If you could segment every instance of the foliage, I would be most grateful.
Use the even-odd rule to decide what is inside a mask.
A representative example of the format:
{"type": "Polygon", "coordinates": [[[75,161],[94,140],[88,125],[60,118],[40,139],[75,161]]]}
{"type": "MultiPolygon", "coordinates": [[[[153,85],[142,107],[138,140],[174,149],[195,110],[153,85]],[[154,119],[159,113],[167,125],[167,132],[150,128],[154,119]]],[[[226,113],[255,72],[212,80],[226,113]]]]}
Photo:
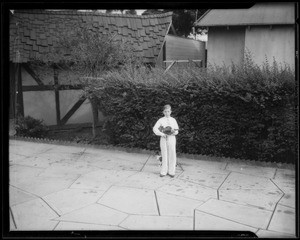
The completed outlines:
{"type": "Polygon", "coordinates": [[[194,68],[177,69],[175,68],[164,74],[164,69],[149,69],[142,66],[125,68],[118,71],[110,71],[99,79],[92,79],[86,83],[85,91],[95,97],[99,108],[107,117],[104,128],[109,133],[114,144],[123,146],[145,148],[155,150],[159,150],[158,137],[151,131],[155,123],[162,115],[162,105],[171,104],[172,108],[172,114],[177,120],[180,128],[177,143],[179,152],[194,154],[200,154],[270,161],[278,161],[293,162],[296,157],[296,147],[295,88],[294,73],[288,67],[277,64],[275,60],[271,66],[268,62],[262,68],[254,64],[250,55],[246,55],[243,65],[233,65],[229,68],[214,66],[210,66],[206,69],[194,68]]]}
{"type": "Polygon", "coordinates": [[[43,137],[47,134],[48,130],[47,126],[43,124],[43,120],[36,119],[30,116],[25,116],[27,117],[20,117],[17,119],[16,128],[16,135],[21,136],[28,137],[32,137],[39,138],[43,137]]]}

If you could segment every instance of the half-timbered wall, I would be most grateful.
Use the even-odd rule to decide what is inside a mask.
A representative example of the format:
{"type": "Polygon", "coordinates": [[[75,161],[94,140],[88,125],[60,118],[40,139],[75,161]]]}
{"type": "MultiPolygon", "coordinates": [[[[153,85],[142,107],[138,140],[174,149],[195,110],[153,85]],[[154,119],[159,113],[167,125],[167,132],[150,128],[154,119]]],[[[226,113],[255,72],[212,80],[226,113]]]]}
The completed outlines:
{"type": "MultiPolygon", "coordinates": [[[[46,125],[66,125],[71,124],[92,123],[93,118],[90,101],[84,97],[82,87],[75,81],[71,82],[70,73],[56,70],[50,68],[41,70],[37,68],[35,69],[26,64],[21,64],[21,75],[23,99],[24,116],[30,116],[37,119],[42,119],[46,125]]],[[[98,118],[99,122],[103,120],[103,115],[99,111],[98,118]]]]}

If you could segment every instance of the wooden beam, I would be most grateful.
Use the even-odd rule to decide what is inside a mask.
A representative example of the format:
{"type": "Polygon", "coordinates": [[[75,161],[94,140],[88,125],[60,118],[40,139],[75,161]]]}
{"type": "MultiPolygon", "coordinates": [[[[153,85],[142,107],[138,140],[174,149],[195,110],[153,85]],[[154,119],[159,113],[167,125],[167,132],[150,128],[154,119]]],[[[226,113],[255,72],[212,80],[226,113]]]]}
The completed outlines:
{"type": "Polygon", "coordinates": [[[83,89],[83,86],[81,84],[78,84],[74,85],[60,85],[58,86],[58,90],[76,90],[83,89]]]}
{"type": "MultiPolygon", "coordinates": [[[[55,87],[54,85],[33,85],[31,86],[22,86],[22,88],[23,92],[32,91],[51,91],[55,90],[55,87]]],[[[83,88],[82,85],[78,84],[79,85],[57,85],[56,88],[59,90],[79,90],[83,88]]]]}
{"type": "Polygon", "coordinates": [[[56,67],[53,67],[54,73],[54,85],[55,97],[56,111],[56,115],[57,125],[60,125],[60,105],[59,92],[58,88],[59,84],[58,79],[58,72],[56,67]]]}
{"type": "Polygon", "coordinates": [[[22,65],[24,68],[30,75],[38,84],[39,85],[41,86],[45,84],[41,81],[41,80],[34,72],[29,66],[27,63],[23,63],[22,65]]]}
{"type": "Polygon", "coordinates": [[[54,90],[54,86],[52,85],[38,85],[36,86],[22,86],[22,87],[23,92],[34,91],[51,91],[51,90],[53,91],[54,90]]]}
{"type": "Polygon", "coordinates": [[[69,119],[82,104],[86,99],[86,97],[83,97],[79,99],[74,105],[66,114],[61,120],[60,123],[62,125],[66,124],[66,123],[69,119]]]}
{"type": "Polygon", "coordinates": [[[172,61],[172,62],[164,72],[164,75],[176,62],[177,61],[172,61]]]}
{"type": "Polygon", "coordinates": [[[179,63],[183,62],[188,63],[189,61],[196,62],[202,62],[202,60],[168,60],[164,61],[164,62],[168,63],[166,62],[171,62],[171,63],[175,61],[179,63]]]}
{"type": "Polygon", "coordinates": [[[24,106],[23,99],[22,82],[21,64],[22,63],[16,63],[16,71],[17,81],[16,79],[17,85],[17,116],[19,115],[24,116],[24,106]]]}

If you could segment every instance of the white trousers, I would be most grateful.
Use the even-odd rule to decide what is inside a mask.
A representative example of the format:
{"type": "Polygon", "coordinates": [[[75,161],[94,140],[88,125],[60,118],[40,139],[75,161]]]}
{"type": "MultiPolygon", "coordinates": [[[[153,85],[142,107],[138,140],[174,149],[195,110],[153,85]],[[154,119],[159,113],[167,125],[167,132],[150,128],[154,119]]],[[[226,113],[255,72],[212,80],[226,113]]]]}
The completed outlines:
{"type": "Polygon", "coordinates": [[[171,175],[175,175],[176,165],[176,137],[173,135],[169,136],[160,138],[160,145],[162,157],[162,165],[160,174],[164,175],[168,174],[167,173],[171,175]]]}

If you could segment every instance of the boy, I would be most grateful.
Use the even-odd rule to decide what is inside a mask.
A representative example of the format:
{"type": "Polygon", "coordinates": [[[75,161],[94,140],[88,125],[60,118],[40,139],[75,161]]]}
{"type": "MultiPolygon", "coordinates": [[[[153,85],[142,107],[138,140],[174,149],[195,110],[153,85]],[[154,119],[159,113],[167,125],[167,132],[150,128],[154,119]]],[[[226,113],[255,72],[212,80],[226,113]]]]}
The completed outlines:
{"type": "Polygon", "coordinates": [[[156,135],[161,137],[160,140],[160,146],[162,157],[162,164],[160,174],[161,178],[162,177],[166,176],[167,174],[173,178],[175,176],[176,164],[176,137],[175,137],[178,133],[179,128],[176,119],[170,116],[171,114],[171,106],[169,105],[165,105],[163,109],[163,111],[164,117],[163,117],[158,120],[153,128],[153,131],[156,135]]]}

